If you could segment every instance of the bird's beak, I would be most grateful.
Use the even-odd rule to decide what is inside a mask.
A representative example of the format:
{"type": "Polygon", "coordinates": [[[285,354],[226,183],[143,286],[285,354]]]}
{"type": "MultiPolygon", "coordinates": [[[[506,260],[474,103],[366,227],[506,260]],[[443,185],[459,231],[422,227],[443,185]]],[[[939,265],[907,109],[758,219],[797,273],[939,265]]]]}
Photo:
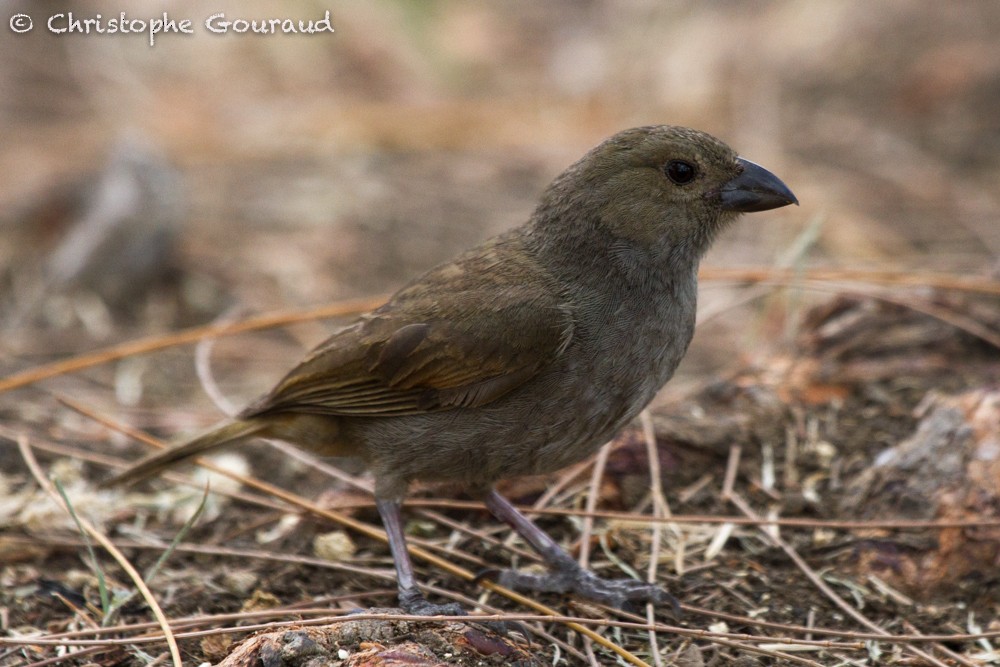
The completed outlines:
{"type": "Polygon", "coordinates": [[[742,158],[737,158],[744,171],[721,187],[719,193],[723,210],[738,212],[757,212],[799,203],[796,197],[784,183],[770,171],[754,163],[742,158]]]}

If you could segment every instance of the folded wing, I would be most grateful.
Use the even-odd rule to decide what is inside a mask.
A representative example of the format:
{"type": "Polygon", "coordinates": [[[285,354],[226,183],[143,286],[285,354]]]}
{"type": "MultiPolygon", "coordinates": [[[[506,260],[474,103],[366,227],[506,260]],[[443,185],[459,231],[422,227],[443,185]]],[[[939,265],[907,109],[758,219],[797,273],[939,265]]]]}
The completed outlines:
{"type": "Polygon", "coordinates": [[[404,295],[329,338],[284,378],[273,391],[249,407],[240,417],[244,418],[279,412],[296,412],[337,416],[390,416],[486,405],[534,377],[540,370],[560,357],[574,335],[572,313],[551,295],[532,294],[518,286],[506,285],[501,299],[494,293],[464,293],[439,302],[429,301],[425,307],[417,306],[404,295]]]}

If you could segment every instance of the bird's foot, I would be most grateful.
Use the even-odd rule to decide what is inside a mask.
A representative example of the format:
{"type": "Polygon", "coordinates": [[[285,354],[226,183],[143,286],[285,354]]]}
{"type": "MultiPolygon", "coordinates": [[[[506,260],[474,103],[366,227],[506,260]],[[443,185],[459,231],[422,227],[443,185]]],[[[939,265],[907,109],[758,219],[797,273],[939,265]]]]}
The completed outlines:
{"type": "MultiPolygon", "coordinates": [[[[398,595],[400,606],[406,613],[423,616],[469,616],[468,612],[457,603],[437,604],[429,602],[419,590],[412,589],[408,590],[401,590],[398,595]]],[[[526,637],[530,636],[524,626],[518,622],[507,622],[499,621],[483,622],[475,621],[475,617],[470,617],[469,621],[475,623],[505,637],[514,631],[519,632],[526,637]]]]}
{"type": "Polygon", "coordinates": [[[495,579],[498,584],[515,590],[526,591],[565,593],[576,593],[582,597],[633,613],[639,611],[644,603],[652,603],[658,606],[668,606],[674,618],[680,616],[680,606],[675,597],[655,584],[646,583],[632,579],[604,579],[574,563],[573,567],[564,567],[545,574],[535,575],[512,570],[501,571],[495,579]]]}
{"type": "Polygon", "coordinates": [[[419,590],[415,589],[400,590],[398,595],[400,606],[407,614],[426,616],[464,616],[469,614],[458,603],[436,604],[429,602],[419,590]]]}

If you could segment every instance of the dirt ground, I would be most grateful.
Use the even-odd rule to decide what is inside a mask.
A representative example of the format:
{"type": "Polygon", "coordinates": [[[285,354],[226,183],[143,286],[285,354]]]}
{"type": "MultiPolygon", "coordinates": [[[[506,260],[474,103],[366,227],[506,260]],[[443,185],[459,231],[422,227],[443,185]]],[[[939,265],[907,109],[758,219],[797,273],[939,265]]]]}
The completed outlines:
{"type": "MultiPolygon", "coordinates": [[[[148,602],[118,563],[76,519],[107,535],[143,576],[179,638],[183,663],[350,665],[637,664],[983,665],[1000,663],[1000,334],[1000,5],[985,0],[950,6],[914,0],[887,2],[630,3],[344,2],[330,6],[333,35],[206,35],[206,15],[273,16],[267,3],[209,5],[189,0],[170,4],[170,15],[194,19],[196,35],[160,35],[150,48],[142,36],[52,34],[44,19],[63,11],[116,16],[121,8],[14,1],[8,11],[32,16],[34,31],[0,37],[0,407],[0,665],[139,665],[172,660],[148,602]],[[110,470],[148,451],[142,433],[166,440],[209,426],[263,391],[343,317],[439,261],[525,219],[546,183],[593,144],[621,128],[664,121],[707,129],[784,178],[803,205],[747,217],[722,237],[703,265],[698,332],[681,369],[651,407],[652,443],[638,423],[615,439],[604,463],[592,461],[550,478],[513,480],[500,488],[570,550],[607,576],[655,576],[684,606],[679,620],[661,608],[649,619],[554,595],[536,597],[563,618],[537,621],[538,611],[418,559],[419,576],[433,592],[523,620],[531,641],[470,623],[426,623],[348,611],[393,611],[395,585],[387,547],[339,517],[379,527],[364,471],[349,461],[312,461],[262,442],[227,453],[217,464],[257,482],[235,482],[193,470],[127,490],[98,488],[110,470]],[[278,313],[275,321],[217,338],[177,331],[278,313]],[[588,641],[569,616],[611,644],[588,641]],[[656,470],[670,518],[649,481],[656,470]]],[[[538,565],[533,554],[458,489],[416,489],[406,514],[411,540],[469,572],[538,565]]],[[[293,18],[319,18],[327,8],[294,1],[280,10],[293,18]]]]}

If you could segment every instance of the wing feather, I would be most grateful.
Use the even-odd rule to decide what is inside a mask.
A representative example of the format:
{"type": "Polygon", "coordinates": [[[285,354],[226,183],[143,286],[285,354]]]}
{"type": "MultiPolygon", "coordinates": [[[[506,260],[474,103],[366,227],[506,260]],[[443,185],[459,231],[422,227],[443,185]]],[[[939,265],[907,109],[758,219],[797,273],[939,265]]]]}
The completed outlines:
{"type": "Polygon", "coordinates": [[[421,308],[404,291],[383,307],[334,334],[285,377],[273,391],[243,411],[243,418],[286,411],[338,416],[392,416],[485,405],[525,383],[565,351],[573,335],[572,313],[548,292],[538,293],[508,285],[501,300],[494,294],[463,293],[460,299],[429,301],[421,308]]]}

